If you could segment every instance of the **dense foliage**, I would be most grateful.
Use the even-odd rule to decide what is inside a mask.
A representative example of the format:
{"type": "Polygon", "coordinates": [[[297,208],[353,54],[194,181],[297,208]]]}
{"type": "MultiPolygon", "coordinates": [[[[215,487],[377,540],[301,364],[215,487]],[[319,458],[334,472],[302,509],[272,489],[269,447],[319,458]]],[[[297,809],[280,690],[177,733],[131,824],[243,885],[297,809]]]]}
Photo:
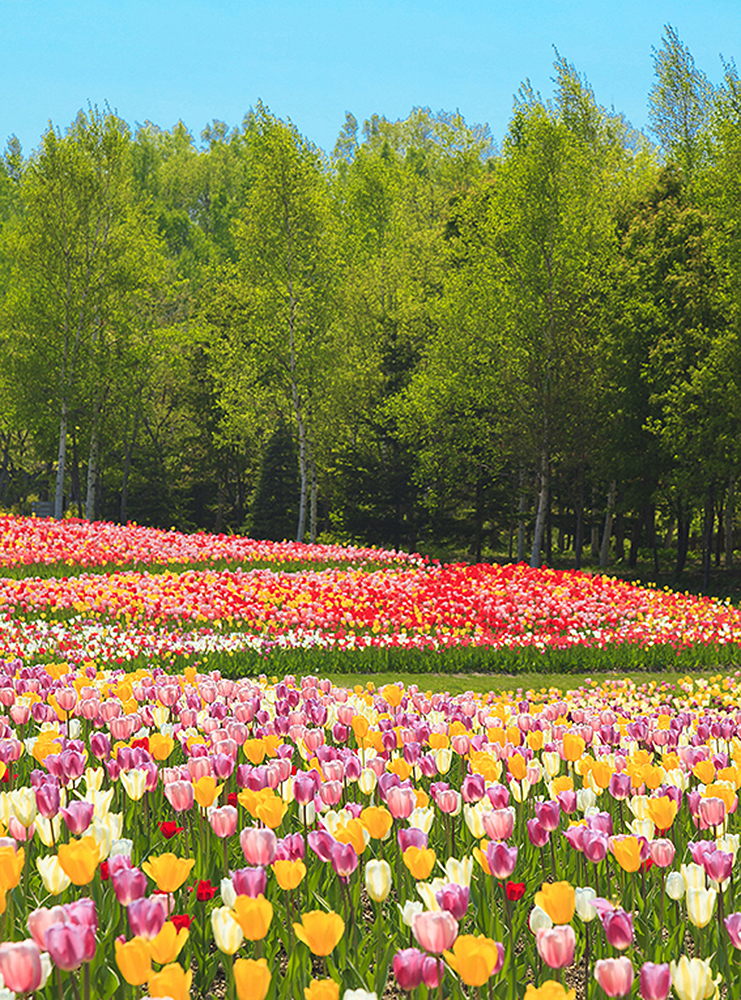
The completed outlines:
{"type": "Polygon", "coordinates": [[[169,132],[148,123],[133,132],[110,111],[89,108],[64,133],[51,127],[28,158],[11,142],[0,170],[0,505],[23,514],[40,501],[82,516],[155,525],[429,550],[434,542],[480,557],[502,553],[538,566],[561,552],[605,565],[612,559],[635,565],[640,551],[681,571],[691,551],[702,552],[706,577],[713,561],[732,564],[741,420],[741,354],[739,347],[741,84],[732,64],[714,88],[670,27],[655,58],[656,82],[649,99],[655,144],[599,102],[577,70],[558,56],[551,100],[522,86],[500,149],[484,127],[470,127],[460,116],[417,109],[405,121],[347,119],[331,157],[259,103],[236,129],[215,121],[197,141],[181,122],[169,132]]]}

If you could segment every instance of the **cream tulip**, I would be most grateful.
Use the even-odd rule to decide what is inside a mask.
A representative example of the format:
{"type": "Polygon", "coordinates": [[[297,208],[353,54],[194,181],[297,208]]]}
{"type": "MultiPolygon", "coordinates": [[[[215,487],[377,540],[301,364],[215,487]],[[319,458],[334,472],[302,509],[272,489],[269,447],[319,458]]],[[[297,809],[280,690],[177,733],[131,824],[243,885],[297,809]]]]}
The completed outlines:
{"type": "Polygon", "coordinates": [[[368,894],[375,902],[381,903],[388,897],[392,884],[391,868],[386,860],[369,860],[365,866],[365,883],[368,894]]]}
{"type": "Polygon", "coordinates": [[[696,957],[691,959],[683,955],[678,962],[670,962],[672,985],[677,994],[679,1000],[706,1000],[717,995],[717,990],[721,977],[714,978],[711,966],[709,962],[696,957]]]}
{"type": "Polygon", "coordinates": [[[224,954],[233,955],[241,946],[244,940],[244,932],[228,906],[221,906],[212,911],[211,918],[214,939],[219,950],[224,954]]]}

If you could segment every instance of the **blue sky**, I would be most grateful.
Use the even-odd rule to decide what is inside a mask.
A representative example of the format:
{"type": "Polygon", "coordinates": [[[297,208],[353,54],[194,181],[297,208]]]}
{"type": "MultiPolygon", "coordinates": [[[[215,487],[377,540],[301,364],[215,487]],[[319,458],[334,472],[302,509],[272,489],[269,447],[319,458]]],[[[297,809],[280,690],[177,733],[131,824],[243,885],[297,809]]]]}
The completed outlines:
{"type": "Polygon", "coordinates": [[[487,0],[261,0],[1,0],[0,5],[0,148],[11,134],[17,134],[27,154],[36,146],[49,121],[64,129],[86,103],[108,104],[133,126],[148,119],[167,129],[181,118],[196,135],[214,118],[236,125],[259,98],[277,115],[291,119],[310,140],[330,151],[349,109],[361,122],[375,112],[390,118],[405,117],[414,105],[449,111],[459,109],[469,123],[488,122],[496,141],[501,140],[510,117],[513,95],[527,76],[545,95],[550,92],[554,46],[588,78],[600,102],[621,111],[640,129],[646,126],[647,95],[653,79],[652,47],[660,47],[664,24],[671,23],[714,83],[722,77],[719,56],[741,59],[741,5],[738,0],[600,0],[487,0]]]}

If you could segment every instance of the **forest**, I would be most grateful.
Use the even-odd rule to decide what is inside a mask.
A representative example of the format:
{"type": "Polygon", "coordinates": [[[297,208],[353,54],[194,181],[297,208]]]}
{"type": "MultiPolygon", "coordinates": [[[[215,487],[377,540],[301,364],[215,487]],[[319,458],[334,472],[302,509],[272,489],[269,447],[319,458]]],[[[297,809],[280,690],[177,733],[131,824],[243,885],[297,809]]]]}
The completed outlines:
{"type": "Polygon", "coordinates": [[[704,568],[733,565],[741,458],[741,80],[733,63],[722,63],[722,83],[712,85],[674,29],[668,26],[654,57],[648,136],[634,129],[620,112],[601,105],[585,77],[557,52],[550,97],[522,84],[502,143],[460,115],[417,108],[401,122],[374,115],[361,126],[350,112],[330,155],[258,102],[235,128],[214,120],[197,139],[182,121],[168,131],[148,122],[133,129],[107,107],[88,106],[65,130],[51,125],[28,156],[12,138],[0,163],[0,509],[311,541],[351,542],[544,564],[635,566],[640,557],[681,572],[691,556],[704,568]]]}

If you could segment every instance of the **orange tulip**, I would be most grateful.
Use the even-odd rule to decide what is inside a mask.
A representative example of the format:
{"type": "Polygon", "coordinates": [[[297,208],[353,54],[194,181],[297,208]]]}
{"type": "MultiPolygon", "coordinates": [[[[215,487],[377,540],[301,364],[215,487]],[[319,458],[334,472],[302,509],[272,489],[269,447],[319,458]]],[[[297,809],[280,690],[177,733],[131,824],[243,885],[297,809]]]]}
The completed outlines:
{"type": "Polygon", "coordinates": [[[266,935],[272,920],[273,912],[272,904],[261,894],[254,898],[243,895],[238,895],[234,907],[234,915],[244,934],[245,938],[252,941],[262,940],[266,935]]]}
{"type": "Polygon", "coordinates": [[[308,946],[312,953],[318,956],[328,956],[344,934],[345,926],[343,919],[339,914],[333,911],[326,912],[319,910],[314,910],[303,914],[301,923],[294,923],[293,927],[297,937],[308,946]]]}
{"type": "Polygon", "coordinates": [[[404,863],[415,879],[420,880],[424,880],[428,878],[434,866],[436,859],[435,851],[431,848],[420,848],[413,846],[409,846],[403,853],[402,857],[404,863]]]}

